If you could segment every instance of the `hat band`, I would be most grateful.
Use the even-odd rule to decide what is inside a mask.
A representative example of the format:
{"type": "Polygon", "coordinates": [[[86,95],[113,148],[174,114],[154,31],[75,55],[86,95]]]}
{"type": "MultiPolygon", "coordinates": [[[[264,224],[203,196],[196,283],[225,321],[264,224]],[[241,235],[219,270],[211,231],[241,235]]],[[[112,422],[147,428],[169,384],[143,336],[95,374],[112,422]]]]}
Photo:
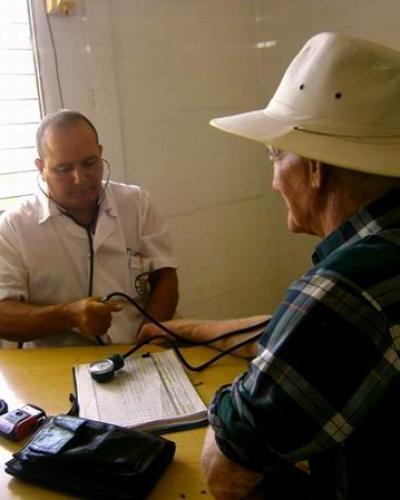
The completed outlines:
{"type": "Polygon", "coordinates": [[[394,133],[389,135],[371,136],[344,134],[331,133],[312,130],[299,126],[294,126],[293,129],[299,132],[321,136],[341,139],[355,142],[359,142],[375,144],[375,143],[384,144],[395,144],[400,143],[400,133],[394,133]]]}
{"type": "Polygon", "coordinates": [[[337,120],[333,122],[327,118],[314,116],[279,100],[275,99],[271,100],[268,106],[263,111],[264,114],[280,122],[292,127],[294,130],[317,135],[359,142],[369,142],[373,143],[388,140],[390,144],[394,140],[396,144],[400,139],[400,130],[397,126],[385,127],[379,125],[371,126],[366,125],[361,127],[356,124],[351,124],[337,120]]]}

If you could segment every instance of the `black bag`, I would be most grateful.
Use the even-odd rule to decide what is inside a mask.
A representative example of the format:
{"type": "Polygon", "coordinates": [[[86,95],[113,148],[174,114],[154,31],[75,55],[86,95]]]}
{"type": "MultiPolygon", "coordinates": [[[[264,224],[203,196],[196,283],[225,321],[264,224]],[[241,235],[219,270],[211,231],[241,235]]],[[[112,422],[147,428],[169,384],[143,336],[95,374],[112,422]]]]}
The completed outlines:
{"type": "Polygon", "coordinates": [[[175,443],[159,436],[134,430],[130,430],[113,425],[66,415],[49,418],[36,433],[25,447],[13,455],[14,458],[6,463],[6,472],[14,476],[62,491],[89,498],[138,499],[146,497],[162,473],[172,460],[175,452],[175,443]]]}

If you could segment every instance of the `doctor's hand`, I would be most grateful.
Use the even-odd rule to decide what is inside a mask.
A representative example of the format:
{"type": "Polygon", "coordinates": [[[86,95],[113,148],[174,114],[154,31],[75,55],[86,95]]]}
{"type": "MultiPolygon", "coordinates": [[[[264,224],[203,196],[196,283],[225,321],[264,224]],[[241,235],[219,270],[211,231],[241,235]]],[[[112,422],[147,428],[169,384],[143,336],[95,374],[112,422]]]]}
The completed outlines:
{"type": "Polygon", "coordinates": [[[77,301],[66,304],[66,310],[67,320],[70,324],[71,327],[77,327],[83,334],[91,337],[104,335],[107,332],[111,325],[112,319],[112,313],[121,311],[124,306],[120,303],[115,301],[101,302],[101,297],[88,297],[77,301]]]}

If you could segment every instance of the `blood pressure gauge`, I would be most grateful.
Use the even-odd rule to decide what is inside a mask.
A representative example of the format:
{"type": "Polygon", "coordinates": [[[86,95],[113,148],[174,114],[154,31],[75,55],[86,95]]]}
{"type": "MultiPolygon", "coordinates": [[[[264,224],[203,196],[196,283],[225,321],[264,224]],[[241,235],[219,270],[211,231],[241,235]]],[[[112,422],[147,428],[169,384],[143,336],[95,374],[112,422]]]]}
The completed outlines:
{"type": "Polygon", "coordinates": [[[109,357],[105,359],[94,362],[90,364],[88,369],[90,374],[92,378],[98,382],[105,382],[111,379],[114,375],[116,371],[123,367],[125,363],[123,357],[119,354],[114,354],[109,357]]]}

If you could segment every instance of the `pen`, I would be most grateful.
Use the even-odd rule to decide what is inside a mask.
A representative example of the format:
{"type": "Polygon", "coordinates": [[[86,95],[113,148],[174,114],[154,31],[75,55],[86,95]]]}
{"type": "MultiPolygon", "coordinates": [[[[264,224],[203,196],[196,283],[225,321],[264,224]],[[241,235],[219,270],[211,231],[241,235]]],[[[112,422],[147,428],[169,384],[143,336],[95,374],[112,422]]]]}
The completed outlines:
{"type": "Polygon", "coordinates": [[[131,261],[132,253],[132,249],[129,247],[127,247],[126,252],[127,252],[128,260],[128,267],[131,267],[131,261]]]}

